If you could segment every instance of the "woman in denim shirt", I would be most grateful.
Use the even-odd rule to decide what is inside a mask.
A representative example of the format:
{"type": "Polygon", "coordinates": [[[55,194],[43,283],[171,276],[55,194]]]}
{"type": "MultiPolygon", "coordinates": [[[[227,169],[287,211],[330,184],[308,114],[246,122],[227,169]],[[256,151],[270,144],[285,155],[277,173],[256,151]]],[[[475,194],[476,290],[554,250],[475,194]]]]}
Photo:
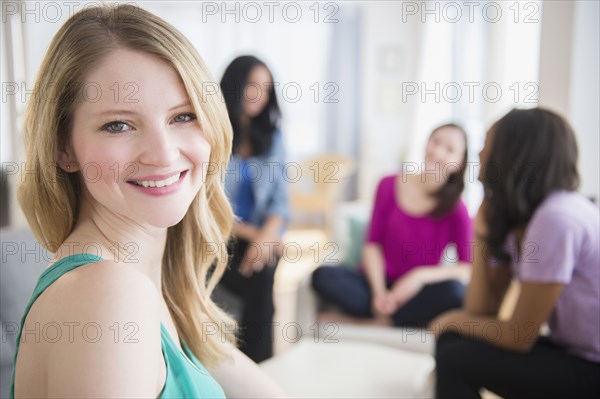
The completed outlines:
{"type": "Polygon", "coordinates": [[[221,284],[242,298],[244,305],[239,335],[241,350],[257,363],[272,356],[273,331],[272,322],[274,310],[273,299],[273,286],[275,267],[281,254],[281,237],[289,216],[289,209],[285,176],[284,151],[279,124],[281,115],[275,94],[272,75],[264,63],[252,55],[237,57],[227,68],[220,83],[234,132],[233,153],[225,178],[225,187],[237,218],[233,231],[234,238],[230,244],[232,256],[229,268],[224,274],[221,284]]]}

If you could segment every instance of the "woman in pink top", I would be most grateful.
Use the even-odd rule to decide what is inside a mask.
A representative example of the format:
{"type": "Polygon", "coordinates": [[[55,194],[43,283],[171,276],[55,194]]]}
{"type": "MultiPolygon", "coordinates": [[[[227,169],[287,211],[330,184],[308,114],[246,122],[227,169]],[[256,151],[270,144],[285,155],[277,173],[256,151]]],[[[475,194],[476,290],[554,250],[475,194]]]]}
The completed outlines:
{"type": "Polygon", "coordinates": [[[424,326],[441,312],[461,306],[465,289],[464,284],[469,277],[471,223],[467,210],[460,197],[463,190],[467,156],[467,143],[465,131],[457,125],[449,124],[436,128],[431,134],[426,147],[425,160],[420,175],[402,174],[382,178],[378,186],[370,225],[363,248],[362,264],[358,273],[343,267],[325,266],[319,268],[314,272],[312,281],[314,289],[326,300],[340,307],[348,317],[331,314],[321,314],[321,321],[341,321],[402,326],[424,326]],[[457,246],[458,261],[455,266],[441,268],[443,250],[449,243],[457,246]]]}
{"type": "Polygon", "coordinates": [[[430,326],[440,336],[437,345],[437,396],[441,398],[478,398],[480,389],[485,388],[503,397],[567,397],[588,398],[600,396],[600,213],[597,206],[576,191],[579,181],[577,169],[577,147],[574,133],[566,121],[558,115],[543,109],[512,110],[494,124],[487,134],[485,145],[480,154],[481,166],[480,178],[487,194],[475,220],[476,243],[474,247],[473,276],[468,288],[464,309],[452,311],[440,316],[430,326]],[[513,313],[508,319],[498,320],[498,311],[512,278],[518,280],[521,288],[513,313]],[[549,336],[539,337],[542,323],[548,323],[549,336]]]}

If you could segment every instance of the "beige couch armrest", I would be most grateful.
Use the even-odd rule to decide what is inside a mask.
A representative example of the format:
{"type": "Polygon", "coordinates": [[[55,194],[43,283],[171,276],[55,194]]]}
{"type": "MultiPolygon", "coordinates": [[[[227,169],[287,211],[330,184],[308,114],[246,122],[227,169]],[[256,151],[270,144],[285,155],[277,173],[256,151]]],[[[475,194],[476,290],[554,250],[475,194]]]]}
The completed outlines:
{"type": "Polygon", "coordinates": [[[311,282],[312,274],[308,274],[299,282],[297,291],[296,312],[297,323],[299,324],[303,335],[309,334],[311,325],[312,327],[316,321],[319,300],[317,295],[313,290],[311,282]]]}

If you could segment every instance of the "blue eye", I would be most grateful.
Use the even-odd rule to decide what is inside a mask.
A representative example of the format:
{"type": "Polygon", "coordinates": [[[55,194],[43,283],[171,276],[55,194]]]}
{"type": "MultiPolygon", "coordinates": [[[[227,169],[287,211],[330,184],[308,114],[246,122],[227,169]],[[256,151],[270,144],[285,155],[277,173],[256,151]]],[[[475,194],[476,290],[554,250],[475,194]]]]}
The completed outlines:
{"type": "Polygon", "coordinates": [[[126,122],[120,121],[112,121],[102,126],[101,130],[103,130],[107,131],[111,133],[121,133],[126,131],[130,128],[128,124],[126,122]]]}
{"type": "Polygon", "coordinates": [[[196,120],[196,115],[193,113],[181,113],[183,114],[179,114],[173,118],[173,121],[176,122],[184,122],[182,123],[189,122],[195,120],[196,120]]]}

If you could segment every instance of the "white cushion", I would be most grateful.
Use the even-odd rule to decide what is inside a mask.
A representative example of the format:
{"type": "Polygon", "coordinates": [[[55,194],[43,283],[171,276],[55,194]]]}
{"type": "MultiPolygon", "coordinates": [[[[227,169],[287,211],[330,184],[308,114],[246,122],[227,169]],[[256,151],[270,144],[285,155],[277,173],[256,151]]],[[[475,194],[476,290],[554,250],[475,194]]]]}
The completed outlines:
{"type": "MultiPolygon", "coordinates": [[[[416,328],[406,327],[402,328],[398,327],[388,327],[361,325],[342,324],[328,325],[328,323],[320,323],[320,337],[325,337],[330,336],[341,342],[353,341],[368,342],[393,347],[394,349],[431,355],[433,356],[435,351],[435,337],[432,331],[416,328]]],[[[307,336],[314,335],[314,329],[309,331],[307,336]]]]}
{"type": "Polygon", "coordinates": [[[282,354],[261,363],[261,368],[268,374],[291,396],[306,398],[360,398],[375,397],[379,398],[418,397],[430,396],[432,391],[430,375],[433,371],[435,362],[432,356],[424,354],[407,352],[373,343],[345,341],[336,343],[315,342],[310,338],[303,338],[290,349],[282,354]]]}

